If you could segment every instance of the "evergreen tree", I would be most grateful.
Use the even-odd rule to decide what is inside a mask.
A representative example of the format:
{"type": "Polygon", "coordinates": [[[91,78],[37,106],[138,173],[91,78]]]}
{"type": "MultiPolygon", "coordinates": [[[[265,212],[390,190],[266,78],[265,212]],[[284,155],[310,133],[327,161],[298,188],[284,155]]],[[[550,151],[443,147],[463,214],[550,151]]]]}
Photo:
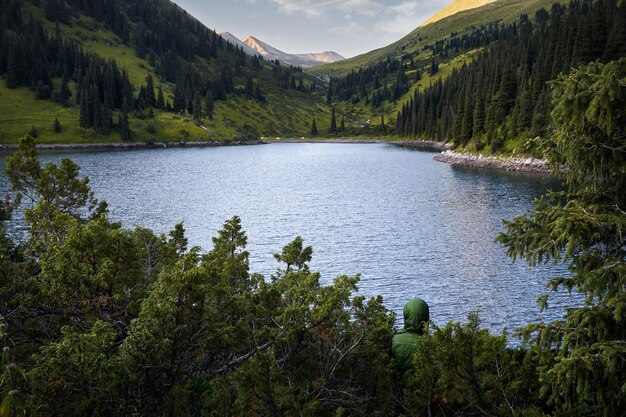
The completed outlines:
{"type": "Polygon", "coordinates": [[[146,79],[145,99],[148,106],[155,108],[157,105],[157,101],[154,90],[154,83],[153,78],[151,74],[149,74],[146,79]]]}
{"type": "Polygon", "coordinates": [[[430,75],[433,75],[437,73],[439,69],[439,65],[435,59],[436,58],[432,58],[431,61],[430,69],[429,71],[430,75]]]}
{"type": "Polygon", "coordinates": [[[333,106],[331,109],[330,120],[329,134],[330,133],[336,133],[337,131],[337,127],[336,118],[335,109],[333,106]]]}
{"type": "Polygon", "coordinates": [[[206,115],[211,121],[213,118],[213,114],[215,105],[214,104],[214,100],[212,92],[209,88],[206,93],[205,102],[205,107],[206,115]]]}
{"type": "MultiPolygon", "coordinates": [[[[624,308],[626,267],[626,215],[624,211],[626,204],[626,150],[623,145],[626,125],[626,57],[605,65],[592,63],[567,76],[560,77],[553,85],[553,134],[544,144],[545,153],[557,173],[567,186],[567,192],[554,192],[536,201],[532,212],[506,223],[507,232],[499,237],[511,256],[524,258],[531,264],[560,260],[568,264],[571,276],[551,279],[548,288],[555,292],[561,288],[569,291],[576,290],[585,295],[582,306],[568,309],[563,320],[528,326],[527,335],[535,335],[535,344],[542,353],[539,377],[549,401],[557,410],[556,415],[622,415],[626,394],[623,387],[626,370],[626,312],[624,308]]],[[[543,299],[542,307],[546,306],[549,299],[547,294],[543,299]]]]}
{"type": "Polygon", "coordinates": [[[18,87],[18,79],[16,69],[15,57],[15,53],[12,47],[9,50],[7,61],[7,66],[5,76],[5,83],[6,87],[12,89],[18,87]]]}
{"type": "Polygon", "coordinates": [[[162,110],[163,110],[166,108],[165,103],[163,92],[161,85],[159,85],[158,89],[158,93],[156,103],[156,108],[162,110]]]}
{"type": "Polygon", "coordinates": [[[83,87],[81,90],[80,102],[79,115],[79,125],[83,128],[87,128],[92,126],[92,119],[90,105],[88,97],[88,93],[87,88],[83,87]]]}
{"type": "Polygon", "coordinates": [[[319,134],[318,129],[316,125],[316,121],[315,118],[313,118],[311,126],[311,135],[314,136],[318,136],[319,134]]]}
{"type": "Polygon", "coordinates": [[[124,112],[120,112],[118,119],[118,128],[120,132],[120,136],[123,141],[128,141],[132,140],[132,130],[131,132],[128,116],[128,114],[124,112]]]}
{"type": "Polygon", "coordinates": [[[199,123],[201,120],[203,115],[202,111],[202,107],[201,100],[199,95],[197,95],[194,100],[193,103],[193,118],[196,123],[199,123]]]}
{"type": "Polygon", "coordinates": [[[340,131],[343,132],[345,131],[345,122],[343,114],[342,116],[340,126],[340,131]]]}
{"type": "Polygon", "coordinates": [[[333,82],[332,77],[329,83],[327,95],[326,102],[329,106],[330,105],[332,104],[333,94],[333,82]]]}
{"type": "Polygon", "coordinates": [[[248,77],[246,81],[246,83],[244,93],[245,94],[248,96],[252,97],[254,93],[254,82],[252,77],[248,77]]]}
{"type": "Polygon", "coordinates": [[[69,99],[72,95],[68,85],[69,78],[66,73],[64,73],[58,93],[57,100],[59,103],[65,107],[67,107],[68,103],[69,103],[69,99]]]}
{"type": "Polygon", "coordinates": [[[62,129],[62,127],[60,122],[57,117],[56,119],[55,117],[53,125],[53,131],[56,133],[61,133],[62,129]]]}

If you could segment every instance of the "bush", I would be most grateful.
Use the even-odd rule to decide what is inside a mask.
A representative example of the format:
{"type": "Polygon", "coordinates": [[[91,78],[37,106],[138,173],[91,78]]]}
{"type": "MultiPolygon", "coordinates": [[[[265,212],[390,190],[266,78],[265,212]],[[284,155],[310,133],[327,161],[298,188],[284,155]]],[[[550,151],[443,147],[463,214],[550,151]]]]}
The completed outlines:
{"type": "Polygon", "coordinates": [[[488,415],[499,416],[514,415],[523,411],[535,413],[539,404],[535,356],[528,350],[507,348],[507,334],[496,336],[481,328],[478,312],[468,314],[468,324],[450,323],[421,338],[418,350],[414,356],[415,369],[406,378],[406,387],[404,391],[404,403],[413,415],[488,415]]]}

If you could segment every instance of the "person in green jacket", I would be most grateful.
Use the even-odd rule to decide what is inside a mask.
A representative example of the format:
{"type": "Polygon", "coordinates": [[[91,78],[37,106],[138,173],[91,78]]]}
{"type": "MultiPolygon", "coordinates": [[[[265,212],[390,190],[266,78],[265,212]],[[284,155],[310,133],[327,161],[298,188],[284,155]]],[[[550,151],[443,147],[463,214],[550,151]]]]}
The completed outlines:
{"type": "Polygon", "coordinates": [[[429,308],[426,302],[421,299],[417,298],[409,301],[405,304],[403,312],[404,314],[404,331],[395,335],[392,341],[392,354],[396,362],[398,370],[404,373],[412,368],[412,357],[417,347],[417,341],[420,336],[424,334],[425,327],[429,320],[429,308]]]}

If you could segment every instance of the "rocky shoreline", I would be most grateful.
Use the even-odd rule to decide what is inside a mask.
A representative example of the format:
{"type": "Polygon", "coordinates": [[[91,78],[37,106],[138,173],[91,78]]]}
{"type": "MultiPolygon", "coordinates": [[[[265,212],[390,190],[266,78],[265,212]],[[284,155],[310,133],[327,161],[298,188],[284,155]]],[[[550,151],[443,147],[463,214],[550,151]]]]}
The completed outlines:
{"type": "MultiPolygon", "coordinates": [[[[257,141],[249,141],[243,142],[239,141],[229,142],[143,142],[121,143],[99,143],[67,144],[37,144],[36,149],[42,151],[48,151],[95,150],[117,150],[140,149],[178,148],[197,147],[239,146],[260,145],[267,143],[259,140],[257,141]]],[[[18,149],[18,145],[0,145],[0,152],[11,152],[18,149]]]]}
{"type": "Polygon", "coordinates": [[[437,161],[447,163],[456,166],[506,171],[523,172],[545,174],[551,174],[552,170],[548,165],[547,161],[541,159],[512,157],[490,156],[468,153],[463,153],[447,150],[432,158],[437,161]]]}

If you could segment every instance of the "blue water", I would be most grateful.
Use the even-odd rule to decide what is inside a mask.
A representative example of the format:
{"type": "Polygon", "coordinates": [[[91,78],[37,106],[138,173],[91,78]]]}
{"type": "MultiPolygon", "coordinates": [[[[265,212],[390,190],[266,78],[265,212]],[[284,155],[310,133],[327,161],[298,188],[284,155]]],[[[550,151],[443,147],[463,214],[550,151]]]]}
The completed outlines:
{"type": "MultiPolygon", "coordinates": [[[[112,217],[128,227],[139,225],[166,233],[178,222],[183,221],[191,244],[210,250],[211,238],[227,219],[239,214],[247,234],[252,270],[270,276],[279,266],[272,256],[299,234],[314,249],[313,270],[319,270],[326,284],[339,274],[361,274],[360,292],[368,296],[382,294],[387,306],[400,315],[405,301],[418,295],[429,302],[432,320],[440,326],[450,320],[464,321],[471,310],[480,309],[484,325],[493,331],[514,330],[529,322],[560,317],[564,307],[576,301],[565,293],[554,297],[550,308],[541,315],[534,299],[544,292],[549,277],[565,273],[563,266],[551,264],[529,269],[524,262],[513,263],[494,239],[503,230],[502,219],[510,219],[530,209],[532,199],[559,185],[549,177],[462,169],[432,161],[433,153],[408,150],[384,144],[273,144],[264,146],[96,152],[42,155],[44,161],[56,161],[67,155],[81,165],[81,173],[89,176],[97,198],[108,201],[112,217]]],[[[24,228],[19,216],[9,226],[15,235],[24,228]]],[[[6,177],[0,178],[0,196],[9,191],[6,177]]]]}

